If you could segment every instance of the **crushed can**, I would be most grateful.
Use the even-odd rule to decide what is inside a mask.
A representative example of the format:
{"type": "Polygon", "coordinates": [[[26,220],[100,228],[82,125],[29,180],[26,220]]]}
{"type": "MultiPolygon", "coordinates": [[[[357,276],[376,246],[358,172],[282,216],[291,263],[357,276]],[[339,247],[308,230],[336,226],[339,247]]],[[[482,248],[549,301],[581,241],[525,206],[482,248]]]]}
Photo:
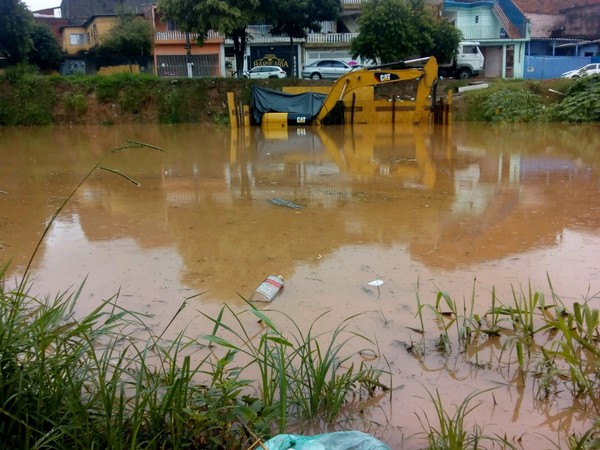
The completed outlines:
{"type": "Polygon", "coordinates": [[[270,275],[261,283],[251,296],[250,300],[253,301],[266,302],[270,302],[280,293],[283,288],[283,278],[280,276],[270,275]]]}

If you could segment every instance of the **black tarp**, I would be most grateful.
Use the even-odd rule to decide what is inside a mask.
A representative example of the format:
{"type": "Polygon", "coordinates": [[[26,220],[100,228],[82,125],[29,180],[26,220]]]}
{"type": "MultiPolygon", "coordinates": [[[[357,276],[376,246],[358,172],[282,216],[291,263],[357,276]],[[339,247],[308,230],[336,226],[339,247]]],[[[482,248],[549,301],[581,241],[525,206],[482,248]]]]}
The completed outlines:
{"type": "Polygon", "coordinates": [[[261,124],[263,114],[269,112],[283,112],[288,113],[288,123],[301,124],[309,124],[319,112],[327,96],[326,94],[310,92],[299,94],[289,94],[254,86],[252,88],[252,117],[255,124],[261,124]]]}

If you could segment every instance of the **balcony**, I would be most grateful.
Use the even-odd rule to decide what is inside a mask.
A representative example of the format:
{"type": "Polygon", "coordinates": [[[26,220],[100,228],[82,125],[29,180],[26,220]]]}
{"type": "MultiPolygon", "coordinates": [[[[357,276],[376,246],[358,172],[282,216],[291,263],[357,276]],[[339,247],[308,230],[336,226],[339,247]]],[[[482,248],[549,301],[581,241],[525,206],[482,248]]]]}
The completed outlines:
{"type": "MultiPolygon", "coordinates": [[[[184,42],[186,39],[186,33],[178,31],[162,31],[155,33],[155,41],[180,41],[184,42]]],[[[223,40],[223,36],[218,33],[213,31],[209,31],[205,37],[205,41],[210,40],[223,40]]],[[[197,33],[189,33],[189,38],[191,42],[196,42],[198,35],[197,33]]]]}
{"type": "Polygon", "coordinates": [[[492,39],[507,38],[506,34],[502,32],[502,28],[498,26],[462,26],[461,30],[463,34],[463,40],[471,40],[475,41],[488,39],[492,39]]]}
{"type": "Polygon", "coordinates": [[[328,44],[345,43],[350,43],[352,39],[358,36],[358,33],[314,33],[307,36],[306,42],[311,44],[318,43],[316,44],[324,43],[328,44]]]}

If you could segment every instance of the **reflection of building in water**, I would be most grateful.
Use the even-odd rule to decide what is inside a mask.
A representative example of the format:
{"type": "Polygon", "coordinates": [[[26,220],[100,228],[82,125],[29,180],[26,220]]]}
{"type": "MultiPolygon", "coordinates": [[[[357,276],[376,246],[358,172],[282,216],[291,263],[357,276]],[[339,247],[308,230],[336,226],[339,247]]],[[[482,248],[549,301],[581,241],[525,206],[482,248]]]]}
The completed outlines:
{"type": "MultiPolygon", "coordinates": [[[[595,215],[582,216],[581,202],[588,202],[592,211],[594,199],[589,194],[590,173],[564,158],[545,153],[535,155],[487,148],[465,141],[451,148],[448,137],[436,134],[436,130],[408,127],[384,128],[357,126],[293,129],[281,135],[265,137],[259,128],[247,128],[212,145],[187,144],[194,137],[180,136],[181,148],[147,172],[160,173],[159,179],[142,180],[145,189],[132,191],[121,182],[103,184],[93,179],[82,193],[80,213],[82,226],[88,238],[101,239],[131,234],[142,246],[175,245],[185,264],[185,283],[202,290],[208,281],[214,298],[230,298],[233,288],[247,295],[263,277],[271,272],[289,276],[300,261],[311,265],[317,255],[329,255],[348,245],[405,246],[414,258],[428,266],[449,268],[507,256],[542,246],[553,245],[564,228],[573,224],[591,228],[595,215]],[[276,197],[297,203],[304,207],[301,211],[274,205],[268,200],[276,197]],[[101,215],[90,213],[94,208],[103,210],[101,215]]],[[[140,162],[134,160],[124,172],[134,173],[140,162]]]]}
{"type": "Polygon", "coordinates": [[[578,184],[587,185],[587,171],[581,169],[575,162],[561,157],[539,156],[505,152],[491,153],[486,149],[459,145],[457,149],[455,169],[453,173],[454,197],[451,210],[440,225],[439,234],[433,247],[427,242],[415,242],[411,247],[412,254],[431,266],[454,267],[458,265],[502,258],[514,254],[557,244],[564,229],[576,222],[578,206],[573,206],[582,199],[575,192],[579,191],[578,184]],[[572,216],[565,212],[573,208],[572,216]]]}

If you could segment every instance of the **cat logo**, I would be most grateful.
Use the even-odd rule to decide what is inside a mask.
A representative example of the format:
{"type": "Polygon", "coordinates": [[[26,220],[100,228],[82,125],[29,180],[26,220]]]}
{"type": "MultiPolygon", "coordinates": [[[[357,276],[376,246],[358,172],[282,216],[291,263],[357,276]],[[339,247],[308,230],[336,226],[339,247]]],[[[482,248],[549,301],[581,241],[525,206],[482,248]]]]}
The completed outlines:
{"type": "Polygon", "coordinates": [[[374,74],[377,82],[387,82],[399,79],[398,75],[391,73],[382,72],[378,72],[374,74]]]}

